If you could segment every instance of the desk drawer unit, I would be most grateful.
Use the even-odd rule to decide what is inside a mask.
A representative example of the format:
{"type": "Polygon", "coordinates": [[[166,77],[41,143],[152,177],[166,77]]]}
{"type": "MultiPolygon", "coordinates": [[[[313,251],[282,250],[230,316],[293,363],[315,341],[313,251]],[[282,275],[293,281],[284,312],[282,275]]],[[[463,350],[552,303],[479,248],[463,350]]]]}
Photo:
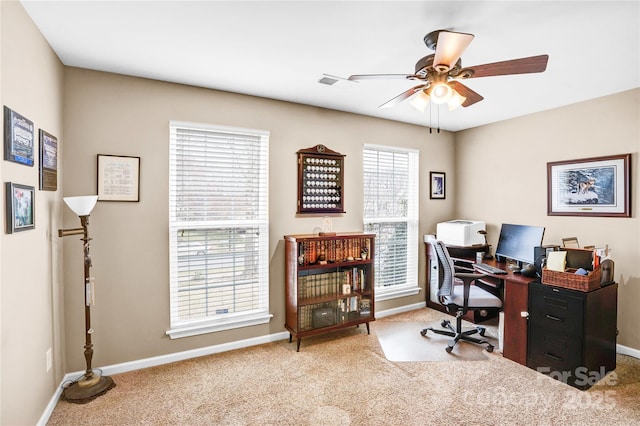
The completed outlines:
{"type": "Polygon", "coordinates": [[[534,288],[534,296],[530,297],[529,306],[529,310],[530,316],[534,318],[536,323],[541,326],[550,328],[556,331],[564,332],[575,335],[582,333],[584,316],[583,311],[583,298],[569,294],[560,290],[556,292],[552,290],[550,291],[542,291],[540,295],[534,288]]]}
{"type": "Polygon", "coordinates": [[[531,368],[543,367],[542,368],[548,367],[549,371],[570,371],[582,364],[582,339],[577,336],[573,336],[566,333],[551,331],[543,327],[535,326],[531,326],[529,332],[529,341],[536,344],[529,344],[528,363],[531,368]]]}
{"type": "Polygon", "coordinates": [[[527,366],[552,376],[580,389],[587,389],[609,372],[615,369],[617,305],[617,284],[599,288],[590,292],[585,292],[550,286],[537,282],[529,284],[529,309],[527,366]]]}

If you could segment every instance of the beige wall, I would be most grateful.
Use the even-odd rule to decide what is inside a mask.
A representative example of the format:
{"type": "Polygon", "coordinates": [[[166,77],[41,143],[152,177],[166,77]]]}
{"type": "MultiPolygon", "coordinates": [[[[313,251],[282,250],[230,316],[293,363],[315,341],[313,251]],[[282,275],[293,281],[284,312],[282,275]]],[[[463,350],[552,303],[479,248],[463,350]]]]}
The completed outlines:
{"type": "MultiPolygon", "coordinates": [[[[61,222],[61,191],[38,191],[38,129],[43,129],[63,140],[62,112],[63,66],[34,25],[19,3],[5,0],[0,4],[1,16],[1,104],[11,108],[33,121],[35,128],[35,165],[31,167],[5,161],[1,162],[2,183],[10,181],[35,187],[35,229],[9,235],[5,233],[4,184],[2,193],[0,245],[2,249],[0,260],[0,375],[1,381],[0,424],[35,424],[46,406],[65,372],[63,338],[63,320],[61,316],[61,243],[55,233],[61,222]],[[46,352],[50,347],[53,355],[53,368],[46,372],[46,352]]],[[[63,180],[59,174],[59,186],[63,180]]]]}
{"type": "MultiPolygon", "coordinates": [[[[452,200],[428,200],[428,170],[448,171],[453,186],[454,146],[452,133],[431,134],[422,127],[271,100],[68,67],[65,73],[65,155],[63,161],[65,172],[65,196],[95,193],[96,154],[141,156],[141,186],[139,203],[99,202],[91,215],[92,252],[96,282],[96,306],[92,310],[95,349],[94,364],[98,366],[124,362],[284,331],[284,234],[309,233],[321,223],[321,216],[296,217],[297,173],[296,150],[322,144],[345,155],[345,214],[332,217],[336,231],[362,231],[362,147],[365,143],[403,146],[420,150],[420,234],[434,230],[436,222],[450,217],[453,210],[452,200]],[[270,324],[193,337],[171,340],[164,333],[169,327],[168,205],[168,148],[170,119],[265,130],[270,131],[270,310],[274,316],[270,324]]],[[[64,267],[67,289],[65,293],[68,370],[82,369],[82,290],[71,280],[82,276],[80,246],[68,240],[65,245],[64,267]]],[[[396,306],[424,301],[424,293],[416,296],[380,303],[376,309],[388,309],[396,306]]],[[[419,281],[424,288],[423,244],[420,239],[416,243],[421,251],[419,281]]],[[[74,217],[65,210],[65,226],[75,226],[74,217]]]]}
{"type": "Polygon", "coordinates": [[[640,350],[640,330],[637,326],[637,313],[640,300],[640,231],[638,216],[638,200],[640,196],[638,181],[638,153],[640,149],[640,88],[619,94],[456,133],[457,209],[457,217],[487,221],[490,242],[495,250],[501,223],[517,223],[546,226],[544,244],[561,244],[561,237],[576,236],[582,245],[593,244],[600,247],[609,244],[615,263],[615,278],[619,283],[618,343],[640,350]],[[631,153],[632,218],[599,218],[547,216],[547,191],[546,162],[631,153]],[[473,190],[480,187],[486,192],[481,195],[473,190]]]}

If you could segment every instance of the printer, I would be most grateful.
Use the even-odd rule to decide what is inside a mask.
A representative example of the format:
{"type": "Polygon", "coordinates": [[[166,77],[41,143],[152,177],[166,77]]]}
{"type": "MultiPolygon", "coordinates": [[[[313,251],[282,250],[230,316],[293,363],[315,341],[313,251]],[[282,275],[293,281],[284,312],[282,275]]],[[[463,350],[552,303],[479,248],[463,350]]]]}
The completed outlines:
{"type": "Polygon", "coordinates": [[[481,221],[467,220],[458,219],[445,222],[438,223],[436,235],[437,239],[448,245],[467,247],[465,246],[481,245],[485,245],[485,238],[483,234],[479,234],[478,231],[486,231],[485,222],[481,221]]]}

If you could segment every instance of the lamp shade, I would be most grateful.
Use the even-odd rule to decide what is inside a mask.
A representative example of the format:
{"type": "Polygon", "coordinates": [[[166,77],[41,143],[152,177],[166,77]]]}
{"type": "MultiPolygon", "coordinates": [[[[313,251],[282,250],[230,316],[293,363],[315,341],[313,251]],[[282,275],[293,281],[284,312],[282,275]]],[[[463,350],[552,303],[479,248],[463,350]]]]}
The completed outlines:
{"type": "Polygon", "coordinates": [[[95,206],[97,201],[98,197],[97,195],[93,195],[89,196],[64,197],[63,200],[71,210],[79,216],[84,216],[89,215],[95,206]]]}
{"type": "Polygon", "coordinates": [[[431,99],[434,103],[438,104],[442,104],[446,103],[451,99],[452,95],[452,88],[445,83],[436,83],[432,88],[430,93],[431,99]]]}
{"type": "Polygon", "coordinates": [[[424,112],[430,101],[430,97],[429,96],[424,90],[420,90],[413,98],[410,102],[411,105],[416,109],[421,112],[424,112]]]}
{"type": "Polygon", "coordinates": [[[453,90],[453,92],[452,96],[447,103],[448,103],[449,108],[449,112],[457,108],[463,104],[466,100],[466,98],[461,95],[455,90],[453,90]]]}

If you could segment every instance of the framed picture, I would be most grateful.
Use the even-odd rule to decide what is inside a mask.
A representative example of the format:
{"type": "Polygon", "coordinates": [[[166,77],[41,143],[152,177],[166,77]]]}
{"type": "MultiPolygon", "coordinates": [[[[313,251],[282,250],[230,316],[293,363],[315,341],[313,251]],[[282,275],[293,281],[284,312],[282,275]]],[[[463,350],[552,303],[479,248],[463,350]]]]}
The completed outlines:
{"type": "Polygon", "coordinates": [[[569,161],[547,162],[548,206],[548,215],[575,216],[630,217],[630,164],[631,154],[589,158],[569,161]]]}
{"type": "Polygon", "coordinates": [[[16,232],[27,230],[35,228],[35,187],[7,182],[5,183],[6,205],[6,232],[10,234],[16,232]]]}
{"type": "Polygon", "coordinates": [[[58,149],[57,138],[43,130],[39,129],[39,136],[40,154],[39,171],[40,175],[39,188],[40,190],[57,191],[57,155],[58,149]]]}
{"type": "Polygon", "coordinates": [[[120,201],[139,202],[140,157],[109,155],[98,154],[97,159],[97,185],[98,201],[120,201]]]}
{"type": "Polygon", "coordinates": [[[580,248],[579,245],[577,237],[565,237],[567,238],[562,238],[562,246],[565,248],[580,248]]]}
{"type": "Polygon", "coordinates": [[[445,177],[445,172],[430,172],[430,199],[445,199],[445,184],[446,186],[445,177]]]}
{"type": "Polygon", "coordinates": [[[7,107],[4,105],[4,159],[7,160],[30,166],[34,166],[34,129],[33,122],[7,107]]]}

